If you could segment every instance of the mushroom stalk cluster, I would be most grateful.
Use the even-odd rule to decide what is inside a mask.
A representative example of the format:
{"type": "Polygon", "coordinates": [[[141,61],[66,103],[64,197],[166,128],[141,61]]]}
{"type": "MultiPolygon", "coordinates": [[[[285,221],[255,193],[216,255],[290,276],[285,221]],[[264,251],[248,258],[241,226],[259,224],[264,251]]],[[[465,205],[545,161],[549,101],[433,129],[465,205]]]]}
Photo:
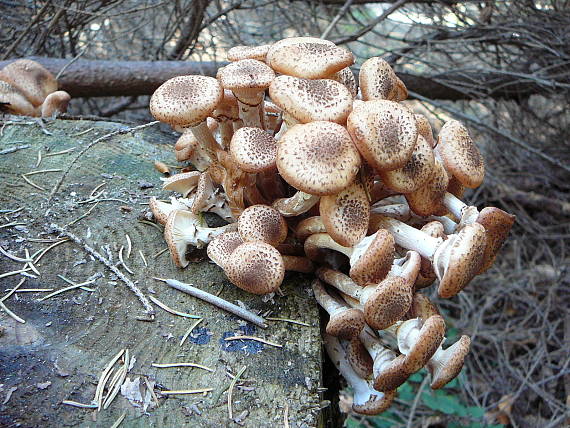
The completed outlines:
{"type": "Polygon", "coordinates": [[[454,120],[445,123],[436,139],[427,118],[414,113],[406,103],[407,89],[385,60],[376,57],[363,62],[357,82],[350,68],[354,61],[353,53],[326,40],[307,37],[288,38],[270,45],[232,48],[227,54],[231,64],[219,70],[216,77],[180,76],[166,81],[151,97],[150,109],[153,116],[183,133],[175,146],[177,159],[192,164],[180,173],[164,179],[164,189],[179,193],[168,202],[151,199],[150,207],[156,220],[165,225],[164,235],[176,266],[188,265],[187,252],[193,247],[207,247],[207,254],[239,288],[258,295],[277,292],[288,269],[317,276],[312,286],[316,300],[329,314],[325,344],[331,358],[355,390],[353,411],[368,414],[380,413],[390,405],[400,384],[424,366],[432,376],[431,388],[440,388],[459,374],[470,344],[468,335],[444,349],[446,325],[436,306],[417,291],[437,281],[439,298],[452,298],[466,287],[473,277],[490,267],[514,223],[514,216],[492,207],[477,210],[453,195],[482,184],[485,162],[464,125],[454,120]],[[215,213],[229,223],[213,229],[203,222],[203,212],[215,213]]]}

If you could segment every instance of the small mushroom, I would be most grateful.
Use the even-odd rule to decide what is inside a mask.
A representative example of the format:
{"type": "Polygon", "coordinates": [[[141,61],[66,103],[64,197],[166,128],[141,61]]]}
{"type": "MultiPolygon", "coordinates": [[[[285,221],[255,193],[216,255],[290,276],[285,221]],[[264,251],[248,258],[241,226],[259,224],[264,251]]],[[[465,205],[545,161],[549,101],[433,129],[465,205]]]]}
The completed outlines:
{"type": "Polygon", "coordinates": [[[245,209],[238,219],[238,230],[242,239],[246,242],[251,241],[263,241],[275,247],[285,241],[288,231],[286,222],[279,212],[270,206],[262,205],[254,205],[245,209]]]}
{"type": "Polygon", "coordinates": [[[17,88],[34,107],[40,107],[48,95],[58,90],[58,84],[55,76],[39,63],[29,59],[19,59],[5,66],[0,72],[0,80],[4,81],[17,88]]]}
{"type": "Polygon", "coordinates": [[[247,59],[253,59],[264,62],[269,49],[272,45],[266,44],[265,45],[251,46],[246,46],[242,45],[233,47],[228,50],[227,55],[227,60],[233,62],[242,60],[247,59]]]}
{"type": "Polygon", "coordinates": [[[308,211],[319,202],[320,196],[310,194],[300,191],[299,191],[289,198],[279,198],[273,202],[272,206],[281,213],[284,217],[295,217],[308,211]]]}
{"type": "Polygon", "coordinates": [[[4,81],[0,80],[0,112],[18,115],[31,116],[35,117],[39,115],[38,110],[33,106],[19,89],[4,81]]]}
{"type": "Polygon", "coordinates": [[[321,217],[319,216],[311,216],[300,221],[297,225],[295,232],[295,236],[299,241],[303,242],[311,235],[317,233],[326,233],[326,229],[321,217]]]}
{"type": "Polygon", "coordinates": [[[220,217],[230,223],[236,221],[228,205],[225,195],[216,188],[215,188],[209,173],[208,171],[201,173],[195,190],[192,195],[193,197],[193,202],[191,206],[191,210],[194,214],[198,214],[202,212],[209,212],[217,214],[220,217]]]}
{"type": "Polygon", "coordinates": [[[41,106],[41,117],[47,118],[50,117],[54,117],[60,114],[66,113],[71,96],[65,91],[60,90],[51,93],[46,97],[41,106]]]}
{"type": "Polygon", "coordinates": [[[464,334],[458,341],[448,348],[444,350],[441,345],[428,362],[426,366],[431,375],[432,380],[431,385],[431,389],[440,389],[456,377],[460,372],[463,366],[465,358],[469,352],[471,339],[464,334]]]}
{"type": "MultiPolygon", "coordinates": [[[[215,159],[212,152],[203,148],[190,129],[186,129],[178,139],[175,145],[175,156],[178,161],[188,161],[199,171],[205,171],[212,163],[215,159]]],[[[207,126],[212,133],[218,128],[218,122],[211,118],[207,118],[207,126]]]]}
{"type": "Polygon", "coordinates": [[[448,187],[449,177],[442,163],[436,157],[431,178],[421,187],[404,195],[410,207],[416,214],[421,216],[440,215],[444,215],[448,212],[443,203],[443,199],[448,187]]]}
{"type": "Polygon", "coordinates": [[[211,260],[225,271],[229,258],[235,249],[244,242],[241,238],[238,231],[227,231],[217,236],[211,240],[207,247],[207,255],[211,260]]]}
{"type": "Polygon", "coordinates": [[[403,84],[397,76],[390,65],[386,61],[379,57],[373,57],[366,60],[362,65],[359,74],[359,81],[363,101],[376,100],[382,100],[401,101],[407,98],[407,92],[404,92],[401,87],[403,84]]]}
{"type": "Polygon", "coordinates": [[[182,195],[183,197],[187,197],[198,185],[201,176],[201,172],[197,171],[190,171],[192,172],[181,173],[173,175],[167,178],[163,179],[163,190],[169,190],[174,191],[182,195]]]}
{"type": "Polygon", "coordinates": [[[245,172],[254,173],[276,170],[277,142],[274,138],[265,131],[259,128],[247,127],[243,127],[236,131],[231,140],[229,150],[238,167],[245,172]]]}

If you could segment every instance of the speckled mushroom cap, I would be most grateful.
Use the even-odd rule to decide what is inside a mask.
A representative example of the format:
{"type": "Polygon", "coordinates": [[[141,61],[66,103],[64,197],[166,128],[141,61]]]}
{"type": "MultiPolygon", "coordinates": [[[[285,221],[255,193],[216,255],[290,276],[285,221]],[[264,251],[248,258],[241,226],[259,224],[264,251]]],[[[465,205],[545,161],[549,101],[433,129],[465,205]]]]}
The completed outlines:
{"type": "Polygon", "coordinates": [[[244,127],[235,131],[230,143],[230,153],[239,168],[244,171],[254,173],[276,169],[277,145],[277,141],[270,135],[262,129],[253,127],[244,127]]]}
{"type": "Polygon", "coordinates": [[[191,208],[191,212],[195,214],[199,214],[204,209],[205,212],[210,207],[206,207],[206,202],[216,191],[210,174],[206,171],[201,173],[195,190],[193,194],[193,202],[191,208]]]}
{"type": "Polygon", "coordinates": [[[409,378],[410,374],[406,369],[405,363],[406,359],[406,355],[399,355],[388,363],[384,364],[381,370],[375,377],[373,386],[375,390],[384,392],[385,391],[395,391],[400,386],[409,378]]]}
{"type": "MultiPolygon", "coordinates": [[[[188,209],[183,203],[173,203],[173,204],[157,200],[156,197],[151,197],[149,201],[149,207],[153,215],[157,222],[163,225],[166,224],[169,215],[173,210],[178,209],[188,209]]],[[[177,201],[173,197],[173,201],[177,201]]]]}
{"type": "Polygon", "coordinates": [[[432,389],[438,389],[444,386],[459,374],[463,366],[465,358],[469,352],[471,340],[470,340],[469,336],[464,335],[454,344],[445,350],[441,351],[441,355],[436,355],[428,362],[427,367],[432,377],[431,386],[432,389]],[[440,358],[434,358],[437,356],[440,358]]]}
{"type": "Polygon", "coordinates": [[[443,161],[446,169],[454,176],[458,179],[460,183],[469,188],[476,188],[481,184],[484,178],[484,161],[477,147],[469,135],[467,128],[460,121],[452,120],[445,123],[441,129],[438,138],[437,150],[443,161]]]}
{"type": "Polygon", "coordinates": [[[378,171],[391,170],[403,167],[411,156],[415,148],[418,135],[415,118],[412,112],[405,107],[393,101],[379,100],[362,102],[355,105],[347,120],[347,128],[357,148],[367,162],[378,171]]]}
{"type": "Polygon", "coordinates": [[[321,39],[309,39],[303,40],[299,39],[293,43],[290,38],[288,42],[282,41],[276,43],[270,48],[266,58],[267,63],[276,71],[283,74],[302,78],[315,79],[327,78],[333,74],[354,63],[354,57],[352,53],[345,49],[337,46],[330,42],[325,44],[321,39]]]}
{"type": "Polygon", "coordinates": [[[375,289],[369,296],[364,306],[364,312],[367,324],[371,327],[377,330],[382,330],[387,328],[403,318],[405,314],[409,311],[412,301],[413,291],[413,284],[402,277],[390,274],[383,280],[378,285],[375,289]]]}
{"type": "Polygon", "coordinates": [[[326,327],[326,333],[336,337],[347,339],[357,336],[364,327],[365,321],[363,313],[361,310],[353,308],[348,308],[345,310],[331,315],[330,319],[326,327]]]}
{"type": "Polygon", "coordinates": [[[286,239],[288,230],[286,221],[277,210],[269,206],[258,204],[246,208],[240,216],[238,220],[238,230],[242,239],[247,242],[252,241],[262,241],[268,243],[274,247],[281,243],[286,239]]]}
{"type": "Polygon", "coordinates": [[[40,64],[32,60],[26,59],[19,59],[5,66],[0,72],[0,79],[18,88],[32,105],[36,107],[40,106],[49,94],[58,90],[58,84],[55,76],[40,64]]]}
{"type": "Polygon", "coordinates": [[[419,293],[414,293],[410,309],[406,315],[405,319],[420,318],[427,319],[435,315],[441,315],[436,305],[431,302],[428,297],[423,294],[419,293]]]}
{"type": "Polygon", "coordinates": [[[256,242],[246,242],[234,249],[227,262],[225,271],[231,282],[238,287],[250,293],[261,295],[270,293],[276,291],[282,283],[285,271],[283,260],[279,251],[269,244],[258,241],[256,242]]]}
{"type": "Polygon", "coordinates": [[[41,106],[41,116],[46,118],[56,116],[54,115],[65,113],[67,110],[71,97],[66,91],[59,90],[51,93],[47,95],[43,102],[41,106]]]}
{"type": "Polygon", "coordinates": [[[247,46],[241,45],[230,48],[227,53],[227,60],[233,62],[245,59],[253,59],[264,62],[269,49],[272,45],[266,44],[267,45],[251,46],[247,46]]]}
{"type": "Polygon", "coordinates": [[[5,112],[18,115],[33,116],[38,116],[39,114],[38,110],[31,104],[19,89],[4,81],[0,80],[0,103],[1,108],[0,112],[5,112]]]}
{"type": "Polygon", "coordinates": [[[275,78],[269,87],[269,91],[272,101],[301,123],[306,123],[314,121],[329,121],[344,124],[352,108],[353,98],[349,90],[342,84],[330,79],[309,80],[290,76],[283,75],[275,78]]]}
{"type": "Polygon", "coordinates": [[[395,242],[393,237],[386,229],[380,229],[373,235],[366,237],[356,245],[350,259],[350,267],[349,275],[355,282],[362,286],[373,284],[380,282],[389,272],[394,258],[395,248],[395,242]]]}
{"type": "Polygon", "coordinates": [[[360,156],[345,128],[332,122],[317,121],[306,124],[298,124],[287,130],[281,137],[278,148],[277,161],[277,167],[282,177],[291,185],[299,190],[314,195],[332,195],[338,193],[353,181],[360,167],[360,156]]]}
{"type": "Polygon", "coordinates": [[[244,242],[241,238],[238,231],[229,231],[221,234],[213,239],[207,246],[207,254],[210,259],[224,270],[231,255],[236,248],[244,242]]]}
{"type": "Polygon", "coordinates": [[[419,114],[415,114],[417,128],[420,135],[424,137],[424,138],[430,145],[433,149],[437,143],[433,136],[433,131],[430,123],[426,116],[419,114]]]}
{"type": "Polygon", "coordinates": [[[223,89],[215,78],[197,75],[190,75],[186,76],[179,76],[169,79],[156,90],[151,97],[150,102],[150,111],[154,118],[172,126],[177,126],[188,127],[197,125],[206,119],[216,107],[223,97],[223,89]]]}
{"type": "Polygon", "coordinates": [[[380,171],[379,175],[386,186],[395,191],[405,193],[410,193],[425,185],[431,179],[434,169],[435,157],[432,149],[428,142],[419,134],[416,144],[411,156],[403,167],[389,171],[380,171]]]}
{"type": "Polygon", "coordinates": [[[499,251],[507,237],[515,221],[516,217],[496,207],[486,207],[480,212],[476,221],[484,227],[486,232],[486,245],[483,257],[482,265],[478,273],[479,274],[490,268],[493,264],[499,251]]]}
{"type": "Polygon", "coordinates": [[[355,399],[353,401],[352,410],[360,414],[373,416],[381,413],[388,409],[391,405],[396,396],[396,390],[382,392],[372,391],[377,394],[371,394],[369,399],[363,403],[360,401],[355,399]]]}
{"type": "Polygon", "coordinates": [[[486,247],[486,237],[485,228],[478,223],[465,225],[457,234],[449,235],[447,240],[439,246],[433,258],[433,263],[434,269],[440,281],[438,288],[438,293],[441,298],[451,298],[462,290],[480,270],[483,262],[483,258],[486,247]]]}
{"type": "Polygon", "coordinates": [[[181,173],[173,175],[167,178],[163,179],[163,190],[169,190],[174,191],[181,194],[185,198],[189,193],[195,189],[198,184],[200,177],[201,173],[198,171],[190,171],[192,172],[181,173]]]}
{"type": "MultiPolygon", "coordinates": [[[[238,101],[236,97],[231,90],[225,89],[223,92],[223,98],[212,113],[212,117],[216,119],[221,121],[229,119],[234,121],[239,119],[239,112],[238,101]]],[[[209,126],[209,119],[208,124],[209,126]]]]}
{"type": "Polygon", "coordinates": [[[408,373],[413,373],[424,367],[434,354],[442,342],[445,334],[445,322],[441,316],[435,315],[424,321],[418,318],[407,320],[399,326],[397,336],[398,346],[402,354],[406,355],[404,366],[408,373]],[[414,335],[412,341],[408,335],[414,335]]]}
{"type": "Polygon", "coordinates": [[[300,242],[304,242],[306,238],[315,233],[326,233],[326,229],[321,217],[319,216],[311,216],[300,221],[295,229],[295,236],[300,242]]]}
{"type": "Polygon", "coordinates": [[[426,184],[414,191],[404,195],[411,209],[418,215],[422,216],[439,215],[443,215],[447,213],[447,209],[443,205],[443,198],[446,192],[449,181],[448,175],[442,163],[436,158],[434,163],[434,167],[431,179],[426,184]]]}
{"type": "Polygon", "coordinates": [[[363,101],[376,100],[385,100],[400,101],[398,87],[398,78],[390,65],[386,61],[379,57],[372,57],[365,61],[360,68],[359,77],[359,82],[363,101]]]}
{"type": "Polygon", "coordinates": [[[354,100],[358,95],[358,84],[354,75],[350,67],[346,67],[341,70],[328,77],[328,78],[336,81],[344,85],[348,89],[351,94],[354,100]]]}
{"type": "Polygon", "coordinates": [[[370,214],[370,204],[364,187],[357,177],[352,183],[336,195],[322,196],[320,202],[319,209],[322,221],[328,234],[339,244],[346,247],[351,247],[355,245],[365,237],[367,233],[370,214]]]}
{"type": "Polygon", "coordinates": [[[218,78],[223,88],[232,90],[238,99],[246,104],[256,105],[263,100],[263,92],[271,83],[275,77],[275,73],[269,66],[262,62],[254,59],[246,59],[233,62],[223,68],[218,74],[218,78]]]}
{"type": "Polygon", "coordinates": [[[361,378],[366,379],[372,374],[373,368],[373,360],[366,348],[360,340],[358,336],[351,338],[348,344],[346,351],[347,359],[353,369],[361,378]]]}

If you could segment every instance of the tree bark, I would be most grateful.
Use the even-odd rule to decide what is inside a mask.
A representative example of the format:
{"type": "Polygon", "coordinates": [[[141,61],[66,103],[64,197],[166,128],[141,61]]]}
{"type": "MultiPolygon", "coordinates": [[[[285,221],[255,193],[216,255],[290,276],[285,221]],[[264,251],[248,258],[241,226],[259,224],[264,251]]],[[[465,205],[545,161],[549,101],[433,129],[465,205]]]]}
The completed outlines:
{"type": "MultiPolygon", "coordinates": [[[[214,77],[218,69],[227,63],[176,61],[123,61],[85,60],[79,59],[67,67],[59,78],[60,88],[68,92],[73,97],[125,96],[150,95],[165,81],[175,76],[193,74],[201,74],[214,77]]],[[[407,73],[397,73],[410,91],[431,99],[454,100],[483,98],[487,97],[509,99],[523,98],[535,94],[547,94],[556,90],[552,81],[548,84],[547,79],[535,80],[507,73],[487,72],[452,71],[436,76],[424,76],[407,73]]],[[[30,57],[43,65],[56,76],[65,65],[70,64],[70,60],[40,57],[30,57]]],[[[13,61],[0,61],[0,68],[13,61]]],[[[566,78],[566,83],[570,83],[570,78],[566,78]]]]}

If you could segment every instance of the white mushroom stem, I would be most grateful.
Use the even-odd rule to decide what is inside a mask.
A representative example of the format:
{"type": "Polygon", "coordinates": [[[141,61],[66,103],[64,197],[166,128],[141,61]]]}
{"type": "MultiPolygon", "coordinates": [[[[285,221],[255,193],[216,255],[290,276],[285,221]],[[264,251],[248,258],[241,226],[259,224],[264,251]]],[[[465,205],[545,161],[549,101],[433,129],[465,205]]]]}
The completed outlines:
{"type": "Polygon", "coordinates": [[[419,273],[421,265],[421,257],[417,252],[413,251],[408,251],[405,257],[394,260],[390,273],[392,275],[399,276],[409,281],[414,282],[419,273]]]}
{"type": "Polygon", "coordinates": [[[393,236],[396,243],[404,248],[413,250],[417,252],[422,256],[432,260],[435,253],[442,242],[448,242],[443,240],[440,238],[434,238],[425,233],[398,220],[383,216],[374,219],[374,223],[378,229],[382,228],[388,230],[393,236]]]}
{"type": "Polygon", "coordinates": [[[340,342],[336,337],[326,334],[325,333],[324,342],[328,355],[347,382],[354,391],[354,396],[353,403],[358,406],[365,404],[376,396],[380,399],[384,396],[384,394],[373,389],[371,387],[367,381],[359,377],[351,366],[346,356],[346,353],[340,342]]]}
{"type": "Polygon", "coordinates": [[[376,237],[376,233],[364,238],[353,247],[348,247],[342,246],[335,241],[327,233],[317,233],[308,237],[305,242],[305,249],[307,256],[311,258],[310,253],[316,248],[323,248],[337,251],[342,253],[349,257],[351,266],[353,266],[366,251],[376,237]]]}
{"type": "Polygon", "coordinates": [[[273,202],[272,206],[281,213],[284,217],[291,217],[299,215],[308,211],[319,202],[320,198],[319,196],[309,194],[298,190],[294,195],[288,198],[280,198],[273,202]]]}
{"type": "Polygon", "coordinates": [[[373,373],[374,377],[379,376],[386,367],[388,365],[396,358],[396,354],[392,351],[384,346],[377,337],[369,326],[365,326],[358,337],[367,350],[373,360],[373,373]]]}
{"type": "Polygon", "coordinates": [[[241,307],[226,301],[216,296],[206,292],[191,285],[172,279],[165,279],[164,282],[171,287],[193,296],[214,305],[254,324],[262,328],[267,328],[268,326],[264,319],[241,307]]]}
{"type": "Polygon", "coordinates": [[[203,148],[207,151],[209,155],[212,159],[216,159],[216,151],[219,145],[210,129],[209,128],[206,121],[202,121],[202,122],[196,125],[189,127],[195,138],[199,141],[203,148]]]}
{"type": "Polygon", "coordinates": [[[479,212],[476,207],[467,205],[453,194],[446,192],[443,199],[443,205],[458,219],[464,224],[469,224],[474,223],[477,219],[479,212]]]}
{"type": "Polygon", "coordinates": [[[324,287],[320,281],[313,281],[312,286],[315,298],[321,307],[328,312],[331,317],[347,310],[347,306],[346,306],[339,302],[327,293],[324,287]]]}
{"type": "Polygon", "coordinates": [[[411,212],[409,206],[406,204],[396,204],[382,205],[379,203],[375,203],[371,208],[371,214],[379,214],[390,217],[395,218],[401,221],[408,221],[411,217],[411,212]]]}

